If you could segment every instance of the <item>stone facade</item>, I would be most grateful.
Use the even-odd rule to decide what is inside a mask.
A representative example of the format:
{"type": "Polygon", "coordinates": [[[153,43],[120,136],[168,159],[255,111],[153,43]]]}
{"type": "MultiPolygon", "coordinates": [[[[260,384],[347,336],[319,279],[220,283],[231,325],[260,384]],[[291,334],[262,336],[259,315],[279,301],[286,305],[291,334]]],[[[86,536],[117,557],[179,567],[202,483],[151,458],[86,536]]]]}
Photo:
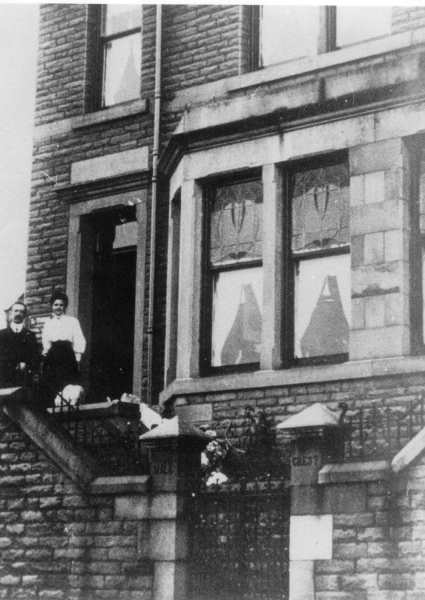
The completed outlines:
{"type": "MultiPolygon", "coordinates": [[[[246,6],[170,5],[162,6],[161,111],[155,229],[151,229],[154,133],[157,6],[143,6],[140,98],[97,111],[95,95],[97,6],[93,5],[41,5],[41,18],[26,295],[34,330],[38,331],[49,312],[48,301],[53,288],[67,289],[71,311],[90,332],[90,241],[85,231],[98,215],[134,204],[138,231],[133,391],[194,423],[210,425],[223,435],[229,422],[241,428],[247,405],[266,412],[276,426],[318,402],[337,412],[346,403],[346,419],[360,409],[403,411],[423,403],[425,360],[415,315],[423,293],[415,282],[422,259],[413,234],[416,216],[414,205],[415,148],[424,145],[425,105],[423,94],[424,10],[420,7],[393,8],[391,35],[260,69],[251,69],[255,9],[246,6]],[[350,183],[350,328],[348,361],[337,363],[299,365],[290,358],[291,332],[288,285],[284,218],[288,172],[298,166],[328,159],[347,161],[350,183]],[[233,373],[205,371],[205,191],[212,182],[253,175],[263,182],[264,208],[262,337],[258,370],[233,373]],[[155,233],[155,273],[151,278],[151,232],[155,233]],[[153,305],[149,306],[151,281],[154,285],[153,305]]],[[[5,566],[0,573],[0,596],[77,597],[80,589],[97,598],[150,598],[151,577],[132,570],[138,542],[132,519],[119,519],[114,495],[84,496],[5,417],[1,460],[3,520],[0,524],[5,566]],[[54,531],[47,536],[47,523],[54,523],[54,531]]],[[[318,527],[331,527],[331,559],[291,560],[291,600],[417,600],[425,595],[423,560],[423,459],[419,456],[397,475],[388,463],[378,469],[358,467],[334,480],[320,473],[313,487],[323,503],[292,507],[292,517],[311,517],[318,527]]]]}

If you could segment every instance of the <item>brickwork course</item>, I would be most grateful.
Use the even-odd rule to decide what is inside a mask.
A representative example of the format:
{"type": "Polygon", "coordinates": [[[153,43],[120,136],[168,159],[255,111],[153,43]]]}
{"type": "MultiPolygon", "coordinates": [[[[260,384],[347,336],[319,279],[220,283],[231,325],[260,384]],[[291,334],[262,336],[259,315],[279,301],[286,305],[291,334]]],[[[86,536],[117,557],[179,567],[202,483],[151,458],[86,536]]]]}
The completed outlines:
{"type": "MultiPolygon", "coordinates": [[[[199,392],[176,391],[171,399],[179,406],[211,408],[210,426],[223,436],[232,422],[232,436],[241,433],[247,405],[265,412],[275,426],[319,401],[335,412],[347,404],[347,418],[362,407],[404,411],[412,403],[423,403],[425,370],[395,362],[412,354],[410,343],[409,198],[411,192],[404,138],[424,130],[420,94],[423,77],[423,54],[417,41],[425,24],[425,9],[407,6],[394,8],[391,34],[406,34],[399,49],[390,54],[385,40],[374,40],[371,45],[383,44],[373,56],[348,57],[342,64],[332,61],[332,53],[321,55],[322,69],[311,66],[295,78],[287,69],[282,77],[275,65],[269,68],[276,75],[267,79],[267,68],[250,74],[251,7],[231,5],[163,5],[162,38],[162,93],[160,166],[171,163],[176,127],[185,129],[179,152],[186,154],[208,145],[199,172],[206,178],[209,162],[233,163],[232,142],[255,126],[256,149],[243,167],[257,166],[266,136],[290,134],[292,121],[305,137],[293,138],[294,157],[346,150],[350,165],[351,305],[350,361],[394,360],[381,375],[334,379],[303,377],[307,381],[246,386],[241,377],[199,392]],[[399,112],[385,114],[385,105],[391,99],[399,112]],[[345,106],[355,110],[360,103],[365,107],[352,119],[345,106]],[[312,133],[308,128],[322,118],[327,123],[312,133]],[[238,87],[238,76],[249,77],[238,87]],[[223,155],[212,154],[219,147],[223,155]]],[[[143,5],[140,106],[103,118],[94,103],[95,46],[93,39],[98,10],[94,4],[43,4],[40,8],[40,33],[26,289],[25,299],[32,317],[40,320],[49,313],[52,289],[66,289],[70,214],[73,206],[92,198],[90,184],[79,186],[71,201],[63,190],[72,186],[71,168],[75,163],[148,147],[148,177],[153,159],[156,5],[143,5]]],[[[137,523],[114,518],[112,495],[85,495],[3,414],[0,423],[0,598],[94,598],[151,599],[152,582],[137,563],[137,523]]],[[[333,516],[333,559],[314,561],[315,600],[418,600],[425,597],[424,545],[425,541],[424,458],[420,458],[398,475],[362,484],[363,511],[337,511],[333,516]]],[[[173,172],[160,173],[156,226],[152,395],[156,404],[163,390],[166,355],[167,259],[169,233],[169,185],[173,172]]],[[[150,250],[151,180],[146,180],[147,206],[143,300],[143,329],[141,369],[142,393],[146,394],[148,383],[148,335],[150,250]]],[[[108,196],[114,194],[113,184],[106,186],[108,196]]],[[[285,137],[279,139],[280,148],[285,148],[285,137]]]]}

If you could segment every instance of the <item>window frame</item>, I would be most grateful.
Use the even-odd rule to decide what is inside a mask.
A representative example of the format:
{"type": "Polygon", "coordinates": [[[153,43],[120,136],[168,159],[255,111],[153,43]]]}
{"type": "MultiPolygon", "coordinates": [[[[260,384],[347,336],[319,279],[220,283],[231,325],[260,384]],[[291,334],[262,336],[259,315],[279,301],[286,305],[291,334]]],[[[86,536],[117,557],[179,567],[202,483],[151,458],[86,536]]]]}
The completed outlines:
{"type": "MultiPolygon", "coordinates": [[[[319,6],[319,35],[316,55],[325,54],[366,42],[373,39],[377,39],[387,37],[387,35],[377,36],[339,47],[337,44],[337,12],[338,6],[335,5],[331,6],[327,5],[325,6],[319,6]]],[[[262,61],[261,50],[262,5],[254,5],[251,9],[247,26],[250,33],[251,42],[248,51],[248,70],[253,71],[270,67],[281,62],[287,62],[284,60],[268,65],[264,65],[262,61]]],[[[306,57],[304,55],[286,60],[300,60],[306,57]]]]}
{"type": "MultiPolygon", "coordinates": [[[[133,370],[133,393],[140,396],[143,388],[143,340],[145,336],[145,323],[143,318],[145,303],[145,298],[142,292],[146,274],[146,247],[148,215],[148,196],[146,184],[138,183],[127,189],[118,185],[113,189],[107,191],[99,190],[90,198],[83,197],[80,202],[70,204],[70,216],[68,228],[68,240],[66,288],[69,299],[68,313],[86,323],[86,331],[91,331],[91,314],[89,306],[91,299],[91,286],[92,266],[89,257],[90,240],[85,236],[86,216],[94,217],[96,213],[112,212],[129,206],[129,199],[136,207],[137,235],[135,315],[133,370]]],[[[88,359],[90,348],[88,347],[85,360],[88,359]]]]}
{"type": "Polygon", "coordinates": [[[292,179],[295,174],[309,170],[329,167],[340,164],[345,164],[350,178],[350,169],[348,153],[344,151],[287,164],[284,168],[283,219],[282,227],[283,249],[283,270],[281,295],[282,301],[282,368],[301,366],[334,364],[349,361],[349,353],[339,353],[303,358],[295,356],[295,277],[297,264],[302,261],[343,255],[351,253],[351,235],[350,241],[347,245],[331,248],[322,248],[314,251],[310,250],[297,254],[292,253],[292,220],[293,214],[292,191],[292,179]]]}
{"type": "MultiPolygon", "coordinates": [[[[274,166],[280,174],[282,186],[275,199],[276,203],[281,203],[278,233],[281,239],[280,246],[280,264],[281,274],[277,274],[280,281],[279,303],[276,307],[280,315],[275,315],[275,327],[280,327],[280,346],[277,350],[280,357],[278,369],[288,369],[294,367],[343,363],[349,360],[349,352],[301,358],[295,356],[295,280],[296,266],[302,261],[351,254],[351,242],[337,247],[306,251],[295,256],[292,251],[292,209],[291,180],[296,173],[308,170],[329,167],[344,163],[350,178],[350,169],[348,151],[343,150],[312,158],[288,162],[274,166]]],[[[203,200],[201,278],[201,319],[199,331],[199,372],[201,377],[237,373],[250,372],[266,368],[263,364],[264,336],[263,336],[260,362],[235,365],[212,366],[212,332],[214,272],[234,271],[249,267],[265,266],[265,243],[263,235],[263,259],[253,260],[248,263],[211,267],[209,260],[210,230],[210,217],[215,188],[221,185],[257,180],[263,182],[263,211],[265,210],[266,192],[263,176],[263,167],[252,171],[225,176],[220,175],[201,183],[203,200]]],[[[263,304],[262,321],[262,331],[268,318],[265,312],[266,308],[263,304]]],[[[263,290],[269,284],[263,280],[263,290]]],[[[263,269],[263,278],[267,274],[263,269]]]]}
{"type": "MultiPolygon", "coordinates": [[[[122,105],[133,102],[140,99],[140,89],[138,97],[123,102],[105,105],[105,85],[106,59],[106,45],[110,42],[130,36],[140,32],[142,39],[143,12],[141,14],[141,26],[108,35],[104,34],[106,19],[106,14],[107,4],[95,5],[96,17],[96,33],[97,42],[95,66],[95,73],[94,96],[95,94],[94,110],[107,110],[115,106],[122,105]]],[[[141,12],[143,9],[143,5],[138,5],[141,12]]]]}
{"type": "MultiPolygon", "coordinates": [[[[237,271],[248,268],[263,267],[263,259],[253,259],[248,262],[237,263],[221,266],[211,266],[209,257],[211,236],[210,225],[215,189],[221,186],[256,181],[262,182],[261,169],[255,169],[247,173],[240,173],[232,175],[217,177],[204,181],[202,186],[203,194],[204,216],[202,230],[202,268],[201,301],[202,310],[200,332],[200,360],[199,371],[202,376],[221,375],[235,373],[252,372],[260,369],[260,362],[217,366],[212,366],[212,341],[214,273],[237,271]]],[[[263,190],[263,207],[264,205],[264,188],[263,190]]]]}

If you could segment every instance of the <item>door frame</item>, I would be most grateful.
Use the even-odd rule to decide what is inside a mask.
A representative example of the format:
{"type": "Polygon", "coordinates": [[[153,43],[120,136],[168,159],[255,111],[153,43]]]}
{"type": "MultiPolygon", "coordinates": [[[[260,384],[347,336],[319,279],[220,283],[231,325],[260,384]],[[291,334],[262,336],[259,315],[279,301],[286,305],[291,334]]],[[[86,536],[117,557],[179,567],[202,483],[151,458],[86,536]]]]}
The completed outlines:
{"type": "Polygon", "coordinates": [[[117,208],[132,205],[136,205],[137,239],[135,306],[133,376],[133,393],[141,398],[142,390],[142,377],[143,343],[145,328],[143,315],[145,306],[144,295],[146,279],[147,201],[147,189],[142,189],[107,196],[77,203],[70,206],[70,215],[68,231],[67,276],[66,290],[69,300],[68,313],[78,318],[81,314],[80,299],[82,252],[82,232],[81,223],[83,217],[101,210],[117,208]]]}

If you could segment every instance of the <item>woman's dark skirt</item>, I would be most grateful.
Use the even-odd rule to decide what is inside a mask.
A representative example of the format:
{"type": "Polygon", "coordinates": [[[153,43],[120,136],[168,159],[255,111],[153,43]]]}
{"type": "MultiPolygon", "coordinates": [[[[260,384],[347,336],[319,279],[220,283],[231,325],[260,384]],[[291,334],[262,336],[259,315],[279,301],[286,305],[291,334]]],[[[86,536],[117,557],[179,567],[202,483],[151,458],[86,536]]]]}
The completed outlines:
{"type": "Polygon", "coordinates": [[[75,357],[71,342],[67,341],[58,341],[53,343],[46,356],[43,367],[43,378],[45,390],[49,404],[52,405],[55,398],[59,392],[62,392],[65,387],[70,384],[78,384],[79,380],[78,364],[75,357]]]}

